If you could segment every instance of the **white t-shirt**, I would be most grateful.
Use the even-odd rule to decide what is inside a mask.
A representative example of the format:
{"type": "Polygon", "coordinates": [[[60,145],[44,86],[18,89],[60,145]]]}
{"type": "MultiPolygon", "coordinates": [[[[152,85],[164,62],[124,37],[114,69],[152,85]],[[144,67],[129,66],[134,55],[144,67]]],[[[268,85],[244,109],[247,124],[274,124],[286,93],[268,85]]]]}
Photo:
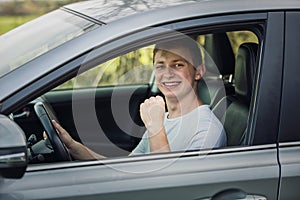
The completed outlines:
{"type": "MultiPolygon", "coordinates": [[[[168,119],[168,113],[165,114],[164,124],[169,144],[171,151],[180,151],[196,149],[210,149],[212,148],[226,146],[226,134],[224,129],[221,123],[218,119],[213,113],[210,109],[208,105],[202,105],[185,115],[176,118],[168,119]]],[[[145,154],[150,153],[150,147],[148,139],[148,132],[146,131],[137,147],[132,151],[131,155],[141,154],[145,154]]]]}

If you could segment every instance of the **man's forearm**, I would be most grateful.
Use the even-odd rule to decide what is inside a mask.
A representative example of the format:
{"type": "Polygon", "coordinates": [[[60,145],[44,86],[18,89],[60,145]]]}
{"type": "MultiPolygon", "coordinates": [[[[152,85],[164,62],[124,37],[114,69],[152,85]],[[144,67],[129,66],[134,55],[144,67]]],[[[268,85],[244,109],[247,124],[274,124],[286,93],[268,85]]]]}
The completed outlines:
{"type": "Polygon", "coordinates": [[[76,141],[74,141],[74,143],[68,148],[69,152],[72,156],[74,159],[83,160],[95,160],[105,158],[105,157],[93,151],[87,147],[76,141]]]}
{"type": "Polygon", "coordinates": [[[170,152],[170,148],[169,144],[165,131],[164,127],[163,129],[162,129],[158,133],[154,134],[149,133],[149,139],[150,149],[151,153],[166,152],[170,152]]]}

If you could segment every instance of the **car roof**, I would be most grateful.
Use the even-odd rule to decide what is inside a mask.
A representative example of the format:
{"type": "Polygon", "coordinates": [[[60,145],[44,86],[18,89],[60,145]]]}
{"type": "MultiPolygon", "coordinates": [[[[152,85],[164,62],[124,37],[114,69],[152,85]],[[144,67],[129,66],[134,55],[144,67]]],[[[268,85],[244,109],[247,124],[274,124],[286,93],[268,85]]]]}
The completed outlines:
{"type": "Polygon", "coordinates": [[[106,24],[115,20],[135,14],[153,10],[178,5],[180,5],[184,3],[188,3],[195,2],[194,0],[189,0],[185,1],[179,0],[170,0],[166,1],[156,0],[146,0],[148,1],[140,0],[133,1],[119,0],[109,0],[111,1],[103,0],[89,0],[87,1],[70,4],[63,7],[63,8],[77,12],[94,19],[101,23],[106,24]]]}
{"type": "Polygon", "coordinates": [[[278,0],[167,0],[169,1],[161,0],[137,0],[133,1],[119,0],[90,0],[67,5],[62,8],[89,18],[94,20],[101,24],[105,24],[130,16],[136,17],[138,13],[145,13],[152,14],[159,13],[159,10],[164,9],[164,12],[168,12],[168,8],[172,12],[176,12],[176,8],[184,6],[189,7],[193,7],[197,6],[202,12],[197,15],[207,15],[219,13],[241,12],[246,11],[258,11],[275,10],[279,9],[281,10],[300,9],[300,0],[284,0],[286,1],[278,0]]]}

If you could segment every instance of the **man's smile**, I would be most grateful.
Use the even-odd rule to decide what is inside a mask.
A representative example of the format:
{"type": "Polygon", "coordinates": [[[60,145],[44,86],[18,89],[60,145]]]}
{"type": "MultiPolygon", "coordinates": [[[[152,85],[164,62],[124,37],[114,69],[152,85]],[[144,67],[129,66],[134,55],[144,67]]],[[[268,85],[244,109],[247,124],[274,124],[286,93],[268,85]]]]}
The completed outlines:
{"type": "Polygon", "coordinates": [[[168,81],[164,82],[161,82],[161,85],[165,87],[172,87],[170,88],[178,86],[181,82],[182,81],[168,81]]]}

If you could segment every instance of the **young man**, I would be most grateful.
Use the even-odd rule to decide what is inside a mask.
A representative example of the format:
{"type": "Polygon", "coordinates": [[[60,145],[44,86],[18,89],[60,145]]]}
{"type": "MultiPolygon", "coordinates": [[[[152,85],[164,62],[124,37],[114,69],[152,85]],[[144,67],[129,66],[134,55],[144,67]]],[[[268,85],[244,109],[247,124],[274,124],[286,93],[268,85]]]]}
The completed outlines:
{"type": "MultiPolygon", "coordinates": [[[[203,103],[197,94],[198,81],[202,78],[205,72],[205,67],[202,63],[202,59],[200,50],[196,42],[188,37],[174,40],[163,42],[156,45],[153,57],[156,83],[166,100],[159,96],[147,98],[140,106],[140,115],[144,123],[147,130],[137,147],[132,151],[130,155],[174,151],[220,147],[226,145],[226,135],[222,125],[207,105],[203,105],[203,103]],[[165,107],[167,107],[168,112],[165,112],[165,107]]],[[[67,132],[57,123],[53,122],[63,143],[65,144],[72,156],[76,159],[97,159],[104,157],[92,151],[83,145],[73,140],[67,132]]]]}

